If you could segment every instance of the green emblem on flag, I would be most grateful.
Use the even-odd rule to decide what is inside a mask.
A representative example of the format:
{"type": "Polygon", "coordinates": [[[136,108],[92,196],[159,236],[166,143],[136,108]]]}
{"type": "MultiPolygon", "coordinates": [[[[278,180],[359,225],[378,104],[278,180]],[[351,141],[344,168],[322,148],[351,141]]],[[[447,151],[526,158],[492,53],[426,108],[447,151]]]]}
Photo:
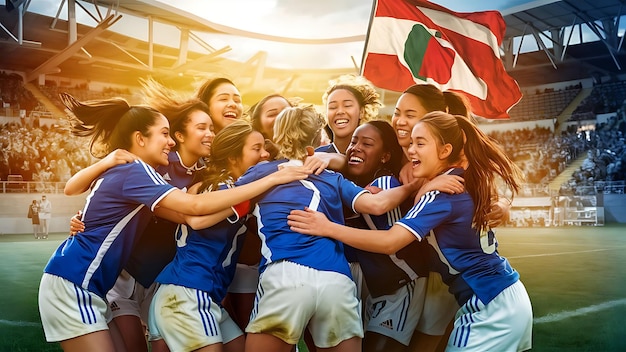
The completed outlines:
{"type": "MultiPolygon", "coordinates": [[[[417,24],[412,27],[405,43],[404,58],[413,76],[425,82],[427,77],[420,75],[420,71],[424,63],[426,53],[429,43],[432,38],[432,35],[423,25],[417,24]]],[[[441,39],[441,33],[437,30],[434,35],[441,39]]]]}

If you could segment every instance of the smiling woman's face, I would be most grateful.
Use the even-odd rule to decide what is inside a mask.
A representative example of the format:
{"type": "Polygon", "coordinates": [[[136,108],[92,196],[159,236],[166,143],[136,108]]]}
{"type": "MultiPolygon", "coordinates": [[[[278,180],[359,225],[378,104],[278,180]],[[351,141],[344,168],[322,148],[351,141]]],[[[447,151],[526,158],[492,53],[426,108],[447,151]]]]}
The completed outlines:
{"type": "Polygon", "coordinates": [[[159,114],[155,119],[155,123],[149,127],[147,136],[142,136],[142,140],[138,144],[134,145],[131,151],[142,159],[146,163],[155,168],[160,165],[166,166],[169,164],[168,155],[175,142],[169,134],[169,122],[163,115],[159,114]]]}
{"type": "Polygon", "coordinates": [[[416,123],[428,112],[423,106],[419,99],[415,95],[408,93],[403,93],[397,101],[392,120],[392,125],[396,133],[397,138],[400,145],[405,148],[408,148],[411,142],[411,132],[416,123]]]}
{"type": "Polygon", "coordinates": [[[218,132],[226,126],[242,116],[243,111],[243,107],[241,95],[237,88],[233,85],[229,83],[222,83],[216,87],[214,92],[207,103],[209,107],[210,115],[215,127],[215,130],[218,132]]]}
{"type": "Polygon", "coordinates": [[[261,132],[270,139],[273,139],[273,128],[275,120],[278,114],[286,108],[290,106],[289,102],[283,97],[277,96],[269,99],[263,104],[260,116],[260,123],[262,131],[261,132]]]}
{"type": "Polygon", "coordinates": [[[377,128],[369,124],[365,124],[358,127],[355,131],[346,152],[348,160],[347,171],[350,176],[364,176],[369,174],[374,175],[378,169],[380,169],[389,157],[384,149],[384,143],[381,135],[377,128]]]}
{"type": "Polygon", "coordinates": [[[336,89],[328,95],[327,106],[327,115],[328,123],[335,137],[340,138],[350,137],[354,131],[358,126],[360,121],[361,109],[357,100],[353,93],[345,89],[336,89]]]}
{"type": "Polygon", "coordinates": [[[448,165],[448,159],[449,153],[444,152],[445,149],[440,136],[435,136],[432,130],[426,123],[418,122],[413,128],[411,135],[412,143],[408,150],[409,157],[412,164],[412,175],[416,178],[425,178],[430,180],[441,173],[448,165]]]}
{"type": "Polygon", "coordinates": [[[242,156],[236,160],[231,164],[231,173],[235,179],[236,178],[240,177],[247,169],[261,161],[264,161],[268,159],[269,155],[265,148],[265,139],[261,133],[257,131],[252,131],[246,138],[242,151],[242,156]]]}

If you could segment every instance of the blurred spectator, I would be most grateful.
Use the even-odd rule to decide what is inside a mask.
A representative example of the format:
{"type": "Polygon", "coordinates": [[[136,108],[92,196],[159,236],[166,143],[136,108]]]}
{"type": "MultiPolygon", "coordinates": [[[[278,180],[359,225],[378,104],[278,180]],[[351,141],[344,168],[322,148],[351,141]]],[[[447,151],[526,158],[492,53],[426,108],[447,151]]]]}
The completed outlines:
{"type": "MultiPolygon", "coordinates": [[[[560,194],[584,194],[592,190],[596,192],[612,190],[611,186],[605,187],[602,182],[624,182],[626,178],[626,154],[624,137],[626,133],[626,105],[622,102],[626,96],[626,82],[608,82],[594,87],[592,95],[582,103],[576,111],[578,118],[595,119],[595,113],[616,111],[616,115],[603,124],[598,124],[595,131],[579,132],[576,125],[557,135],[548,128],[536,127],[532,129],[523,129],[493,132],[488,134],[503,146],[507,154],[524,170],[527,183],[522,190],[523,194],[534,195],[549,193],[546,185],[583,153],[587,153],[587,158],[580,169],[573,173],[572,178],[561,186],[560,194]]],[[[56,125],[50,127],[40,124],[36,117],[31,117],[30,111],[43,108],[30,92],[23,87],[22,77],[14,73],[0,72],[0,99],[14,109],[25,110],[27,118],[22,125],[19,119],[0,126],[0,180],[7,180],[8,175],[21,175],[24,181],[36,181],[36,192],[48,192],[50,182],[65,182],[75,173],[94,161],[88,151],[87,142],[79,138],[70,138],[66,128],[56,125]]],[[[73,87],[59,87],[52,81],[47,81],[45,85],[38,88],[54,102],[58,104],[58,92],[67,91],[84,100],[99,99],[105,97],[122,96],[131,101],[137,99],[127,89],[109,88],[99,92],[90,91],[86,84],[73,87]]],[[[582,85],[577,83],[562,90],[547,89],[526,95],[526,100],[549,101],[557,97],[560,103],[550,105],[555,111],[549,113],[550,117],[563,107],[558,104],[568,103],[581,91],[582,85]]],[[[514,110],[525,111],[522,102],[514,110]]]]}
{"type": "Polygon", "coordinates": [[[536,184],[546,184],[556,177],[570,163],[578,157],[578,155],[590,147],[590,143],[585,134],[565,132],[557,136],[548,128],[537,127],[533,129],[522,129],[507,131],[497,131],[489,133],[489,136],[498,141],[503,147],[505,151],[524,171],[527,183],[536,184]]]}
{"type": "Polygon", "coordinates": [[[75,138],[70,138],[68,130],[60,127],[50,127],[45,126],[28,128],[16,122],[0,125],[0,144],[2,148],[0,156],[0,178],[6,182],[8,174],[20,174],[25,181],[60,182],[67,181],[72,174],[91,164],[93,160],[89,153],[84,140],[75,138]]]}

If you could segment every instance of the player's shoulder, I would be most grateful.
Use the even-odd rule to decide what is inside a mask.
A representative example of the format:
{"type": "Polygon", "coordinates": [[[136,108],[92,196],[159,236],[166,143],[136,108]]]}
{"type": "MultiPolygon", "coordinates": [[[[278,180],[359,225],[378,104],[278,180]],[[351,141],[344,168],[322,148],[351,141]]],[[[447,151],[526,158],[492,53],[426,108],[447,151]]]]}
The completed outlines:
{"type": "Polygon", "coordinates": [[[315,150],[315,152],[335,153],[340,153],[334,143],[331,143],[329,144],[317,147],[315,150]]]}
{"type": "Polygon", "coordinates": [[[245,171],[243,175],[239,177],[235,183],[237,185],[241,185],[249,183],[268,175],[276,171],[277,171],[280,161],[264,161],[252,166],[245,171]]]}
{"type": "Polygon", "coordinates": [[[110,170],[118,173],[119,174],[128,176],[129,179],[124,181],[129,181],[144,182],[149,179],[150,183],[161,184],[167,184],[167,182],[163,179],[162,175],[157,172],[155,168],[140,160],[136,160],[133,162],[119,165],[110,169],[110,170]]]}
{"type": "Polygon", "coordinates": [[[250,167],[245,174],[253,174],[258,177],[262,177],[274,172],[277,171],[280,164],[285,162],[285,160],[275,160],[273,161],[263,161],[256,164],[250,167]]]}
{"type": "Polygon", "coordinates": [[[375,178],[371,183],[372,186],[378,187],[382,189],[389,189],[397,187],[402,185],[398,178],[392,175],[386,175],[375,178]]]}

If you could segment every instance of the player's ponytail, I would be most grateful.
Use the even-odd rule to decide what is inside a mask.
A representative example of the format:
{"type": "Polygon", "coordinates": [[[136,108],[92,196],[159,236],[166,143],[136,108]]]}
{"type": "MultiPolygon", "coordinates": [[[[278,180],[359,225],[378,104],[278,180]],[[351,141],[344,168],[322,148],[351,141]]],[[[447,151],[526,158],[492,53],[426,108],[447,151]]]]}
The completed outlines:
{"type": "Polygon", "coordinates": [[[69,111],[72,134],[78,136],[91,136],[90,149],[91,154],[97,157],[102,157],[116,149],[128,149],[132,146],[131,136],[133,132],[138,131],[144,135],[149,135],[149,127],[154,125],[156,118],[159,114],[156,110],[145,106],[131,106],[125,99],[117,98],[80,102],[72,96],[66,93],[61,93],[60,98],[69,111]]]}
{"type": "Polygon", "coordinates": [[[453,115],[460,115],[468,117],[470,116],[470,105],[469,101],[465,95],[451,91],[444,91],[443,94],[444,100],[447,107],[447,112],[453,115]]]}
{"type": "Polygon", "coordinates": [[[454,115],[458,125],[464,134],[465,140],[463,150],[468,162],[468,166],[464,174],[466,188],[472,197],[475,204],[474,225],[481,230],[487,223],[487,217],[492,201],[497,198],[496,174],[500,177],[514,194],[518,193],[523,174],[519,168],[504,152],[498,143],[489,137],[465,116],[454,115]]]}
{"type": "Polygon", "coordinates": [[[162,85],[153,79],[142,79],[140,82],[143,88],[143,94],[146,104],[163,114],[168,120],[170,124],[170,134],[177,143],[173,150],[178,150],[180,143],[177,132],[185,135],[186,128],[190,120],[191,113],[198,111],[202,111],[210,116],[209,106],[197,98],[182,95],[162,85]]]}

